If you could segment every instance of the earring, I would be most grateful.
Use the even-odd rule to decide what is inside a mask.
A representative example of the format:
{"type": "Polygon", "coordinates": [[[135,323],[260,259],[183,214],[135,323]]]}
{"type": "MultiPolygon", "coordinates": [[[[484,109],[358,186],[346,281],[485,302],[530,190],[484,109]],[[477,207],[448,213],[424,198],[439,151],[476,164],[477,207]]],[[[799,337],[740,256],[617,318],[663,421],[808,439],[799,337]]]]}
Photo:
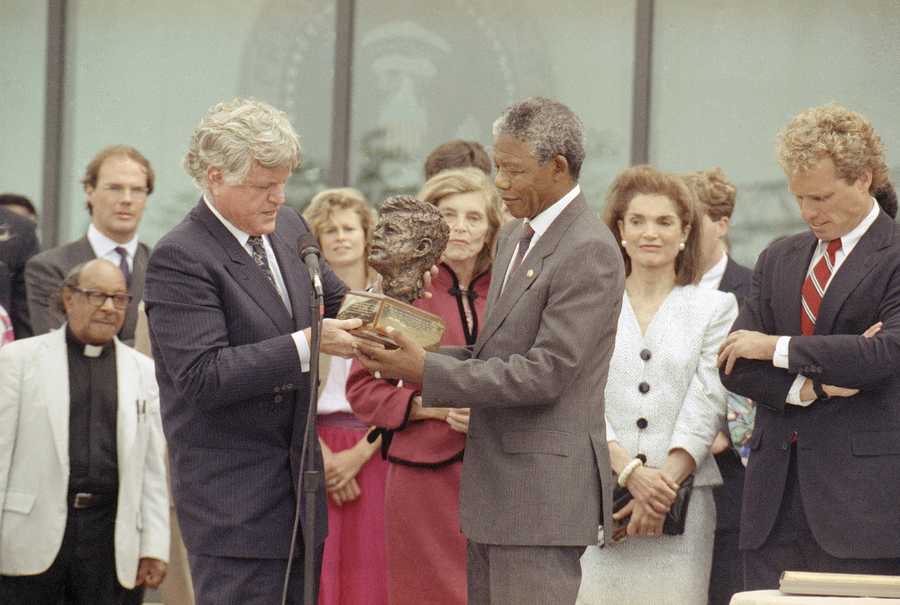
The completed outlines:
{"type": "Polygon", "coordinates": [[[621,241],[621,245],[624,249],[626,246],[626,240],[622,239],[621,241]]]}
{"type": "Polygon", "coordinates": [[[684,241],[681,241],[679,245],[679,250],[683,250],[682,251],[685,249],[686,245],[684,241]]]}

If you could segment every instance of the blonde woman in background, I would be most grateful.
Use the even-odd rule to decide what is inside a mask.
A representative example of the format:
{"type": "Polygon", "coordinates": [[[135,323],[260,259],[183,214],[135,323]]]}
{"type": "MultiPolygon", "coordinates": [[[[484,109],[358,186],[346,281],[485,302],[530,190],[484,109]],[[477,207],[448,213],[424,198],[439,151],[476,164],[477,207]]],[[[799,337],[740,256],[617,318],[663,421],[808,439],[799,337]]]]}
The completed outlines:
{"type": "MultiPolygon", "coordinates": [[[[319,605],[381,605],[387,603],[386,557],[384,531],[384,491],[387,463],[375,454],[380,446],[380,438],[369,444],[367,438],[370,428],[354,416],[346,395],[346,384],[352,360],[322,355],[320,359],[320,379],[317,428],[325,465],[325,483],[328,494],[328,517],[329,533],[324,549],[319,597],[319,605]]],[[[365,290],[372,276],[367,264],[370,237],[374,224],[374,213],[362,193],[350,188],[324,190],[316,195],[304,212],[304,217],[318,239],[324,259],[351,290],[365,290]]]]}

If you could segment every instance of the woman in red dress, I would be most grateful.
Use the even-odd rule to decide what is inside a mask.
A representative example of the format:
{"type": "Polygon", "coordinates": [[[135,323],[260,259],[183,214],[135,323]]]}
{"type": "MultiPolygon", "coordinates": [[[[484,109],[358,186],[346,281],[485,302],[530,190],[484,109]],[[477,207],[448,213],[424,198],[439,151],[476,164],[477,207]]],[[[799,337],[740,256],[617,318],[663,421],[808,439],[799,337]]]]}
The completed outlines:
{"type": "MultiPolygon", "coordinates": [[[[318,604],[323,605],[384,605],[387,601],[386,558],[384,531],[384,493],[387,465],[376,453],[380,445],[380,439],[370,444],[366,438],[372,427],[353,415],[346,396],[346,383],[350,368],[350,360],[324,355],[320,358],[320,381],[317,429],[325,465],[325,484],[328,491],[328,515],[329,533],[324,550],[318,604]]],[[[361,193],[353,188],[324,190],[314,197],[303,215],[319,242],[324,258],[350,289],[365,289],[370,277],[366,261],[374,217],[371,208],[361,193]]]]}
{"type": "MultiPolygon", "coordinates": [[[[469,409],[422,408],[417,385],[375,379],[355,360],[347,386],[347,396],[359,419],[385,429],[383,450],[389,463],[385,499],[385,515],[388,558],[388,588],[390,605],[466,604],[466,540],[460,530],[458,501],[462,461],[469,416],[469,409]]],[[[430,288],[431,297],[416,301],[415,306],[443,317],[446,326],[442,346],[473,346],[484,318],[494,243],[501,222],[500,199],[489,177],[478,169],[469,168],[440,172],[427,182],[417,197],[438,207],[450,227],[450,239],[430,288]]]]}

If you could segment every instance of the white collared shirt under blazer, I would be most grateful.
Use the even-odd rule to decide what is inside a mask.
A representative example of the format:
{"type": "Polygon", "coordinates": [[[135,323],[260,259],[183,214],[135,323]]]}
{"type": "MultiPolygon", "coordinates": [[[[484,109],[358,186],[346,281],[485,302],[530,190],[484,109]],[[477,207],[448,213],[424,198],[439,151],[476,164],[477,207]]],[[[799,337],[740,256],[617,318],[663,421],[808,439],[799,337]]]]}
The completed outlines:
{"type": "MultiPolygon", "coordinates": [[[[14,342],[0,349],[0,575],[33,575],[47,570],[56,558],[62,542],[68,513],[67,492],[69,473],[69,385],[65,326],[46,334],[14,342]]],[[[158,392],[152,360],[117,340],[114,341],[118,382],[117,447],[119,486],[114,536],[117,579],[126,589],[134,586],[140,557],[149,557],[167,561],[169,557],[169,509],[164,460],[165,446],[160,417],[158,392]]]]}
{"type": "Polygon", "coordinates": [[[627,294],[624,297],[605,395],[608,441],[616,441],[632,455],[645,454],[646,465],[661,468],[669,452],[677,447],[686,450],[696,461],[695,486],[720,485],[721,476],[713,459],[708,455],[711,444],[723,424],[726,412],[725,391],[720,381],[716,361],[718,350],[737,315],[737,303],[734,295],[690,286],[674,288],[659,308],[643,335],[627,294]],[[647,422],[645,428],[639,428],[638,422],[642,419],[647,422]]]}

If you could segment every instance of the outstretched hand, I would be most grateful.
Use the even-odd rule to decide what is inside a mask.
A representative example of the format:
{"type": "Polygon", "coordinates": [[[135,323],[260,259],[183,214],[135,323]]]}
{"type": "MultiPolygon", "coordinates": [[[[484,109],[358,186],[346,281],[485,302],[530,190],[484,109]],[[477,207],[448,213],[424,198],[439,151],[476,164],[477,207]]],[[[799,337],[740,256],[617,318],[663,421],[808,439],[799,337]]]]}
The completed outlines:
{"type": "Polygon", "coordinates": [[[414,383],[421,384],[424,372],[424,366],[426,350],[399,331],[389,327],[379,331],[397,344],[397,349],[389,350],[372,343],[357,339],[353,344],[356,357],[363,366],[377,378],[392,378],[414,383]]]}

